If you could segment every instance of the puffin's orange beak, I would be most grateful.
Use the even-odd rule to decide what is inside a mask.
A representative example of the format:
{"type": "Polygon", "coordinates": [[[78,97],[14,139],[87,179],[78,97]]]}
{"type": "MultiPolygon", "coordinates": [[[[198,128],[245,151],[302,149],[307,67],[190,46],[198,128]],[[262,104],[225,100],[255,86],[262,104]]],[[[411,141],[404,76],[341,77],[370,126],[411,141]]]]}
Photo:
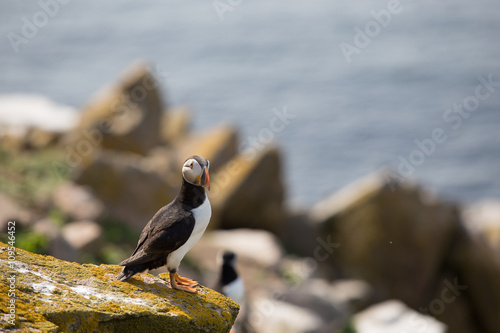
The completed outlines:
{"type": "Polygon", "coordinates": [[[202,186],[206,188],[210,191],[210,179],[208,169],[205,167],[204,166],[200,181],[202,186]]]}

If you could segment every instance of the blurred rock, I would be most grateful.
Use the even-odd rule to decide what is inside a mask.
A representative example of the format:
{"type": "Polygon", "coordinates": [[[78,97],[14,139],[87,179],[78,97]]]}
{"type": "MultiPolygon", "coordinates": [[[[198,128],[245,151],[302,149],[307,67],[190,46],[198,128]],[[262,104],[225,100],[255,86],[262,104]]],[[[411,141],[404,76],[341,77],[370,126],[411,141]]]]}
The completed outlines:
{"type": "Polygon", "coordinates": [[[198,155],[202,156],[210,161],[210,174],[211,176],[221,169],[220,168],[236,156],[238,149],[238,139],[237,130],[233,127],[229,125],[221,125],[209,130],[187,137],[179,143],[177,150],[179,162],[184,162],[186,158],[192,155],[198,155]]]}
{"type": "Polygon", "coordinates": [[[151,148],[160,143],[160,128],[163,112],[163,105],[160,92],[158,88],[159,84],[151,72],[150,66],[142,62],[134,62],[121,76],[114,85],[103,90],[82,110],[79,124],[64,139],[65,148],[74,160],[85,159],[99,147],[109,149],[129,151],[145,155],[151,148]]]}
{"type": "Polygon", "coordinates": [[[285,219],[283,231],[281,238],[285,247],[288,252],[307,257],[311,257],[314,256],[314,249],[318,246],[317,239],[319,235],[317,225],[311,221],[308,210],[304,209],[298,209],[294,207],[288,207],[285,219]]]}
{"type": "Polygon", "coordinates": [[[24,126],[14,126],[0,125],[0,140],[2,148],[6,149],[10,151],[18,151],[26,148],[26,138],[28,134],[28,128],[24,126]]]}
{"type": "Polygon", "coordinates": [[[181,171],[182,165],[184,161],[178,161],[175,150],[166,146],[159,146],[150,150],[146,158],[141,159],[143,164],[148,168],[156,171],[162,178],[167,180],[171,184],[176,184],[178,189],[180,189],[181,183],[181,171]]]}
{"type": "Polygon", "coordinates": [[[463,211],[462,216],[468,231],[477,236],[483,239],[485,243],[489,246],[496,257],[500,266],[500,201],[488,200],[487,200],[473,204],[463,211]]]}
{"type": "MultiPolygon", "coordinates": [[[[482,234],[470,231],[468,228],[464,227],[455,245],[450,251],[451,257],[447,265],[456,269],[456,275],[460,277],[459,284],[463,286],[460,291],[464,294],[462,298],[466,299],[471,304],[466,307],[472,312],[471,315],[477,327],[477,331],[488,333],[498,333],[500,326],[500,267],[497,255],[489,244],[485,240],[482,234]]],[[[455,304],[452,302],[450,308],[455,304]]]]}
{"type": "Polygon", "coordinates": [[[403,332],[408,333],[443,333],[447,332],[446,325],[429,316],[425,316],[409,308],[402,302],[395,300],[389,300],[371,307],[355,315],[353,319],[355,329],[357,333],[399,333],[403,332]]]}
{"type": "Polygon", "coordinates": [[[102,236],[102,229],[100,225],[92,221],[86,220],[69,223],[62,228],[62,234],[65,240],[75,249],[81,252],[89,252],[96,253],[99,249],[101,242],[103,241],[102,236]]]}
{"type": "Polygon", "coordinates": [[[0,228],[1,232],[7,232],[7,225],[9,221],[16,221],[17,224],[27,225],[31,222],[32,218],[32,213],[22,208],[12,199],[6,195],[0,192],[0,228]]]}
{"type": "Polygon", "coordinates": [[[184,139],[188,135],[191,123],[192,117],[192,112],[188,107],[184,106],[176,106],[170,108],[163,114],[161,124],[161,138],[164,143],[171,145],[179,142],[179,140],[184,139]]]}
{"type": "Polygon", "coordinates": [[[329,284],[325,281],[320,279],[310,279],[302,283],[298,288],[294,288],[283,293],[279,300],[281,300],[308,310],[320,317],[324,323],[336,322],[336,330],[330,330],[335,331],[341,328],[343,323],[345,322],[349,314],[348,309],[343,303],[339,303],[335,296],[331,292],[329,284]]]}
{"type": "Polygon", "coordinates": [[[38,128],[31,128],[27,134],[26,141],[25,145],[29,148],[34,149],[42,149],[51,146],[55,145],[60,139],[63,133],[59,132],[49,131],[44,129],[38,128]]]}
{"type": "Polygon", "coordinates": [[[438,320],[444,323],[448,326],[448,332],[455,333],[474,333],[487,332],[481,328],[476,318],[475,310],[472,305],[467,291],[468,287],[457,277],[456,273],[448,272],[440,279],[435,293],[435,297],[428,303],[422,306],[417,309],[420,313],[433,316],[438,320]]]}
{"type": "Polygon", "coordinates": [[[234,252],[238,257],[238,262],[246,263],[250,262],[266,269],[269,269],[277,266],[283,255],[283,251],[279,242],[275,236],[267,231],[246,229],[235,229],[233,230],[219,230],[207,232],[190,252],[190,256],[198,261],[210,266],[216,266],[215,259],[221,250],[228,250],[234,252]]]}
{"type": "Polygon", "coordinates": [[[61,233],[60,229],[55,222],[49,218],[45,218],[38,221],[32,226],[34,231],[45,236],[49,239],[49,254],[56,258],[63,260],[71,261],[75,262],[79,260],[79,255],[77,251],[65,240],[61,233]]]}
{"type": "Polygon", "coordinates": [[[55,190],[52,196],[52,200],[55,206],[55,207],[74,220],[96,220],[104,214],[104,206],[100,200],[96,198],[96,197],[88,186],[83,186],[75,184],[71,182],[65,182],[55,190]]]}
{"type": "Polygon", "coordinates": [[[283,206],[284,190],[282,181],[281,156],[277,148],[272,146],[261,151],[256,157],[249,159],[244,155],[240,155],[226,165],[217,173],[213,177],[214,181],[212,190],[209,194],[213,210],[213,220],[219,228],[251,228],[268,230],[278,235],[282,234],[285,213],[283,206]]]}
{"type": "Polygon", "coordinates": [[[255,300],[251,305],[252,312],[249,317],[249,323],[252,331],[262,333],[306,333],[321,332],[321,328],[324,324],[320,317],[311,310],[303,308],[278,300],[263,297],[255,300]]]}
{"type": "Polygon", "coordinates": [[[322,259],[336,267],[340,276],[361,278],[373,285],[376,299],[381,300],[392,298],[400,299],[414,308],[426,303],[432,298],[440,266],[443,262],[458,233],[459,219],[456,206],[438,201],[416,186],[392,182],[387,182],[387,176],[381,173],[375,173],[317,204],[311,211],[311,217],[323,231],[322,242],[328,246],[320,253],[322,259]],[[340,248],[330,248],[329,244],[340,244],[340,248]]]}
{"type": "Polygon", "coordinates": [[[181,182],[181,175],[178,173],[178,183],[174,185],[170,184],[160,174],[150,160],[131,153],[122,153],[115,151],[103,150],[96,154],[95,158],[87,164],[81,167],[75,174],[75,183],[90,186],[98,198],[102,200],[110,214],[124,221],[140,232],[153,215],[163,206],[169,203],[177,193],[177,188],[181,182]]]}
{"type": "Polygon", "coordinates": [[[373,303],[373,288],[367,283],[365,281],[352,279],[348,279],[346,280],[338,280],[331,282],[328,291],[328,297],[333,300],[338,304],[342,304],[347,309],[347,313],[355,313],[367,307],[368,305],[373,303]]]}

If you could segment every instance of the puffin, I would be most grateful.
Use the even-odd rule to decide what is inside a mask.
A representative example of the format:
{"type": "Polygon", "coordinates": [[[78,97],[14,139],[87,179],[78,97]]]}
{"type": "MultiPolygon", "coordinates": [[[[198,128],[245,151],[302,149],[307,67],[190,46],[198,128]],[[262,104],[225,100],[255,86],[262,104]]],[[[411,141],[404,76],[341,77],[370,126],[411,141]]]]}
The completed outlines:
{"type": "Polygon", "coordinates": [[[181,261],[185,255],[199,240],[208,226],[211,216],[211,206],[206,193],[206,189],[210,191],[209,161],[201,156],[194,155],[186,159],[182,167],[182,183],[180,191],[173,201],[160,209],[147,224],[142,231],[136,248],[130,257],[118,264],[125,267],[115,280],[125,281],[137,273],[165,266],[169,272],[171,288],[192,293],[196,293],[197,282],[188,278],[182,277],[177,273],[181,261]]]}
{"type": "Polygon", "coordinates": [[[230,298],[241,306],[244,304],[245,288],[242,279],[239,277],[235,267],[236,260],[237,258],[235,253],[231,251],[225,251],[222,256],[222,264],[220,270],[219,281],[216,289],[224,295],[230,298]]]}

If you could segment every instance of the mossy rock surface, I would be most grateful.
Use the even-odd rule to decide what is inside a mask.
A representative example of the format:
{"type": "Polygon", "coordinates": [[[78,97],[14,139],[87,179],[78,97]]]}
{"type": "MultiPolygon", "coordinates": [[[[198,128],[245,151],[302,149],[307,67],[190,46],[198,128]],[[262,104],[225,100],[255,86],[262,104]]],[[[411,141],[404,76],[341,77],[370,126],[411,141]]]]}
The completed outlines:
{"type": "Polygon", "coordinates": [[[115,265],[99,265],[71,263],[48,256],[34,254],[17,248],[14,258],[9,257],[8,245],[0,242],[0,268],[2,272],[0,276],[0,331],[84,332],[229,332],[239,310],[238,305],[224,296],[206,287],[197,287],[197,295],[171,289],[168,274],[161,274],[157,277],[144,273],[136,275],[126,282],[113,281],[122,268],[115,265]],[[9,307],[12,294],[15,293],[15,325],[10,324],[9,307]],[[14,289],[10,288],[12,281],[14,289]]]}

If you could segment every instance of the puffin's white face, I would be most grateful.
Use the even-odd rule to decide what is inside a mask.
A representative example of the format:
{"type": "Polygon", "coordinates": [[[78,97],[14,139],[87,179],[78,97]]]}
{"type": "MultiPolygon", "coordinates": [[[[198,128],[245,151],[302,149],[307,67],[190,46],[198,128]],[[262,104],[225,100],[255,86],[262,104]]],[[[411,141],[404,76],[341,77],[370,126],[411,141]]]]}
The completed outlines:
{"type": "Polygon", "coordinates": [[[184,179],[188,182],[194,185],[198,186],[207,187],[210,191],[210,182],[208,170],[209,166],[209,162],[207,160],[207,166],[205,167],[201,166],[199,162],[195,158],[190,158],[186,160],[182,168],[182,174],[184,179]]]}

